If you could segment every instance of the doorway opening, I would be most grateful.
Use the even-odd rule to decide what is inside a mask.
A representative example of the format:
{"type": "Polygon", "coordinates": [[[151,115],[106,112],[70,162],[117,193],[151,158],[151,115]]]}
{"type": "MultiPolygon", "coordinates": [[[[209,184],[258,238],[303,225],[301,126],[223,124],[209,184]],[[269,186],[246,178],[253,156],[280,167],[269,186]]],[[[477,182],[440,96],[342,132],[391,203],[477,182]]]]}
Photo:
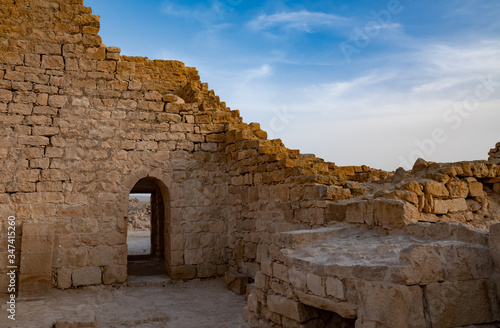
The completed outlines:
{"type": "Polygon", "coordinates": [[[129,206],[127,228],[127,255],[130,256],[151,255],[151,194],[140,194],[136,193],[134,194],[130,194],[129,199],[129,206]]]}
{"type": "Polygon", "coordinates": [[[168,215],[168,192],[165,186],[157,179],[150,177],[139,180],[130,192],[129,201],[129,207],[127,223],[127,264],[128,276],[144,276],[165,275],[167,271],[167,266],[165,260],[165,240],[168,215]]]}

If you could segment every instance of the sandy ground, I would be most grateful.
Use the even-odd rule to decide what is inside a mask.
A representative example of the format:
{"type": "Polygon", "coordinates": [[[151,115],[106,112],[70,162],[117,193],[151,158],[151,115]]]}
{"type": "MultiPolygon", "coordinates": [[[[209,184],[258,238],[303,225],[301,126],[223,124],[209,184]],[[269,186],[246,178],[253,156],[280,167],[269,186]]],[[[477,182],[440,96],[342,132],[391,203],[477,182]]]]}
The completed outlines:
{"type": "Polygon", "coordinates": [[[127,233],[127,237],[128,255],[145,255],[150,254],[151,241],[150,238],[150,231],[137,231],[129,230],[127,233]]]}
{"type": "Polygon", "coordinates": [[[250,328],[242,319],[243,309],[246,303],[244,297],[236,295],[227,290],[222,279],[213,280],[180,282],[162,287],[122,287],[118,288],[104,287],[88,288],[84,290],[54,290],[51,297],[42,300],[28,301],[18,301],[16,309],[17,313],[15,322],[8,319],[5,302],[6,298],[2,297],[2,309],[0,317],[0,327],[39,328],[50,328],[56,321],[73,320],[88,322],[96,319],[97,327],[107,328],[130,327],[137,327],[150,328],[156,327],[177,328],[250,328]]]}

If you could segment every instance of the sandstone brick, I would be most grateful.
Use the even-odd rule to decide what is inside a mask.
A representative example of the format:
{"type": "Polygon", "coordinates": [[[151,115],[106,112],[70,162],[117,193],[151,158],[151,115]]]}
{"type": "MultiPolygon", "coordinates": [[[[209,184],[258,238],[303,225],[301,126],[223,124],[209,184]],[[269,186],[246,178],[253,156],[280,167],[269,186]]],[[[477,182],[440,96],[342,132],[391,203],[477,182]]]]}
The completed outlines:
{"type": "Polygon", "coordinates": [[[59,158],[63,157],[64,153],[64,151],[62,148],[56,147],[47,147],[45,150],[45,156],[51,158],[59,158]]]}
{"type": "Polygon", "coordinates": [[[467,183],[467,182],[459,180],[452,180],[446,184],[446,186],[450,192],[450,196],[454,198],[465,198],[468,196],[469,192],[469,187],[467,183]]]}
{"type": "Polygon", "coordinates": [[[457,199],[443,200],[437,199],[435,200],[435,204],[433,212],[435,214],[440,214],[455,213],[460,212],[467,211],[467,203],[465,199],[463,198],[455,198],[457,199]]]}
{"type": "Polygon", "coordinates": [[[32,223],[25,222],[23,225],[23,238],[21,250],[21,256],[19,282],[19,294],[23,297],[35,297],[46,296],[49,292],[52,285],[52,260],[54,241],[54,228],[52,224],[32,223]]]}
{"type": "Polygon", "coordinates": [[[469,196],[472,197],[484,197],[485,191],[484,193],[483,184],[479,182],[473,182],[469,184],[469,196]]]}
{"type": "Polygon", "coordinates": [[[322,297],[326,297],[325,286],[322,277],[316,275],[312,273],[308,273],[307,276],[307,287],[309,291],[315,295],[322,297]]]}
{"type": "Polygon", "coordinates": [[[424,186],[424,192],[434,197],[448,197],[450,194],[448,190],[445,186],[445,185],[439,182],[435,181],[427,181],[424,186]]]}
{"type": "Polygon", "coordinates": [[[171,275],[170,273],[171,278],[175,280],[178,279],[192,279],[196,277],[196,267],[191,265],[186,265],[182,266],[175,266],[171,268],[171,275]]]}
{"type": "Polygon", "coordinates": [[[50,144],[50,139],[46,137],[42,136],[25,136],[19,138],[19,143],[23,145],[32,146],[46,146],[50,144]]]}
{"type": "Polygon", "coordinates": [[[358,319],[360,323],[373,321],[381,324],[387,327],[426,327],[426,321],[424,315],[424,308],[422,294],[421,290],[419,286],[406,286],[385,284],[365,281],[360,281],[357,285],[357,289],[360,300],[363,305],[363,311],[359,315],[358,319]]]}
{"type": "Polygon", "coordinates": [[[57,127],[48,127],[46,126],[42,127],[38,126],[40,127],[34,127],[33,130],[32,134],[35,136],[46,136],[44,137],[53,136],[59,134],[59,128],[57,127]]]}
{"type": "Polygon", "coordinates": [[[97,267],[83,267],[85,268],[80,268],[73,271],[72,276],[72,283],[74,287],[83,286],[88,286],[92,285],[101,284],[102,281],[101,276],[102,276],[101,269],[97,267]]]}
{"type": "MultiPolygon", "coordinates": [[[[498,223],[491,226],[490,225],[489,233],[490,231],[489,238],[489,242],[490,250],[492,254],[494,262],[495,262],[496,270],[498,272],[500,272],[500,223],[498,223]]],[[[499,296],[500,298],[500,293],[499,296]]]]}
{"type": "Polygon", "coordinates": [[[258,271],[255,276],[255,287],[258,289],[266,291],[270,288],[269,285],[270,281],[269,277],[263,274],[262,272],[258,271]]]}
{"type": "Polygon", "coordinates": [[[345,300],[345,294],[346,294],[344,285],[342,281],[336,278],[332,277],[328,277],[326,280],[326,290],[327,294],[336,298],[340,300],[345,300]]]}
{"type": "Polygon", "coordinates": [[[288,272],[289,282],[293,285],[295,289],[302,290],[306,287],[307,280],[307,273],[302,271],[298,271],[298,270],[294,268],[290,268],[288,272]]]}
{"type": "Polygon", "coordinates": [[[396,200],[389,200],[377,199],[374,204],[374,219],[377,224],[381,226],[392,227],[401,227],[412,222],[416,222],[419,218],[419,214],[417,208],[412,205],[411,204],[396,200]]]}
{"type": "Polygon", "coordinates": [[[473,324],[490,323],[500,319],[499,301],[494,292],[494,288],[491,282],[478,280],[453,283],[449,282],[429,284],[424,289],[432,326],[437,328],[467,326],[473,324]]]}
{"type": "Polygon", "coordinates": [[[112,265],[114,261],[114,257],[115,251],[113,247],[109,246],[108,246],[103,245],[92,248],[89,252],[89,260],[91,265],[97,267],[103,267],[112,265]]]}
{"type": "Polygon", "coordinates": [[[362,202],[357,202],[351,203],[347,205],[346,216],[346,221],[350,223],[356,223],[365,224],[363,223],[372,224],[373,222],[373,213],[374,207],[372,202],[364,201],[360,201],[362,202]]]}
{"type": "Polygon", "coordinates": [[[8,106],[8,110],[9,112],[14,114],[31,115],[33,108],[33,104],[14,103],[10,103],[8,106]]]}
{"type": "Polygon", "coordinates": [[[225,274],[225,279],[227,288],[234,293],[238,295],[242,295],[246,292],[246,288],[248,283],[248,278],[246,275],[238,273],[231,271],[227,271],[225,274]]]}
{"type": "Polygon", "coordinates": [[[35,53],[40,54],[56,54],[60,55],[62,52],[62,48],[60,44],[42,43],[44,44],[39,44],[35,46],[35,53]]]}
{"type": "Polygon", "coordinates": [[[7,70],[4,76],[4,78],[5,80],[18,81],[24,82],[25,78],[25,73],[23,72],[15,71],[11,71],[7,70]]]}
{"type": "Polygon", "coordinates": [[[272,260],[268,258],[264,258],[261,262],[261,272],[270,277],[273,276],[272,267],[272,260]]]}
{"type": "Polygon", "coordinates": [[[261,304],[254,293],[250,293],[247,298],[248,305],[248,309],[252,312],[258,314],[260,313],[261,309],[261,304]]]}
{"type": "Polygon", "coordinates": [[[61,70],[64,69],[64,61],[62,56],[53,56],[44,55],[42,58],[41,67],[47,69],[61,70]]]}
{"type": "Polygon", "coordinates": [[[124,265],[112,265],[104,268],[103,272],[103,276],[102,276],[104,285],[105,284],[109,284],[122,283],[126,282],[127,278],[127,267],[124,265]]]}
{"type": "Polygon", "coordinates": [[[283,281],[288,282],[289,282],[288,277],[288,267],[284,265],[277,262],[273,262],[273,277],[275,277],[283,281]]]}
{"type": "Polygon", "coordinates": [[[216,277],[217,275],[217,269],[218,271],[217,265],[210,263],[203,263],[198,266],[197,275],[199,278],[203,278],[216,277]]]}
{"type": "Polygon", "coordinates": [[[72,270],[68,268],[58,268],[57,271],[57,287],[61,289],[66,289],[71,288],[72,284],[71,276],[72,274],[72,270]]]}
{"type": "Polygon", "coordinates": [[[106,57],[106,48],[104,47],[89,47],[91,48],[87,48],[85,52],[85,58],[99,60],[104,60],[106,57]]]}
{"type": "Polygon", "coordinates": [[[315,309],[302,304],[299,302],[286,298],[282,296],[274,295],[269,295],[267,298],[267,305],[270,311],[274,312],[287,317],[301,323],[313,318],[317,317],[317,312],[315,309]]]}
{"type": "Polygon", "coordinates": [[[301,303],[320,309],[335,313],[339,315],[344,318],[352,319],[357,317],[357,308],[355,305],[345,302],[341,302],[334,300],[298,292],[297,295],[301,303]]]}
{"type": "Polygon", "coordinates": [[[9,102],[13,99],[13,95],[11,91],[3,89],[0,89],[0,102],[4,102],[5,103],[9,102]]]}
{"type": "Polygon", "coordinates": [[[50,95],[48,101],[49,106],[53,107],[60,108],[64,107],[67,103],[68,99],[67,100],[67,96],[54,95],[50,95]]]}

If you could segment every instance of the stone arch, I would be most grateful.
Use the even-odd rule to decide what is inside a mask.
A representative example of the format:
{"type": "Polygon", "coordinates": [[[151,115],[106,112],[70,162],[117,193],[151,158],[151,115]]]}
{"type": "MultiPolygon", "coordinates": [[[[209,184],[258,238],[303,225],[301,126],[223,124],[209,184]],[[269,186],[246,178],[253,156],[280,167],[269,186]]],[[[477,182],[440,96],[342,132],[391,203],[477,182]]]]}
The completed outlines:
{"type": "MultiPolygon", "coordinates": [[[[140,168],[129,175],[124,179],[123,188],[123,192],[120,198],[121,208],[120,222],[118,223],[119,229],[122,233],[126,242],[127,238],[127,230],[128,202],[130,193],[151,193],[151,256],[160,258],[165,261],[165,273],[170,276],[171,274],[171,212],[170,208],[171,200],[171,192],[175,187],[172,178],[161,170],[149,170],[144,168],[140,168]]],[[[124,256],[128,256],[125,252],[124,256]]]]}

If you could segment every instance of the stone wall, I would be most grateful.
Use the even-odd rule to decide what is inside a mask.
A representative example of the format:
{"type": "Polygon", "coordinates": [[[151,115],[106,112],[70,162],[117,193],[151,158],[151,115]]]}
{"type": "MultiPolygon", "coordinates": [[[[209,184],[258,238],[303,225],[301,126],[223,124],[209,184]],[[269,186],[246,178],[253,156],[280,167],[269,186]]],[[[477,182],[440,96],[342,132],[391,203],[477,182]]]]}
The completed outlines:
{"type": "Polygon", "coordinates": [[[498,251],[497,241],[499,224],[492,226],[490,235],[496,239],[488,245],[488,233],[461,225],[444,222],[439,224],[421,223],[408,225],[403,231],[388,235],[379,230],[368,230],[353,228],[348,226],[278,234],[271,246],[268,258],[264,259],[248,295],[248,305],[245,311],[245,319],[256,327],[432,327],[446,328],[490,323],[500,320],[500,304],[497,291],[499,280],[495,271],[494,261],[498,251]],[[490,249],[495,251],[493,258],[490,249]]]}
{"type": "MultiPolygon", "coordinates": [[[[242,123],[238,112],[230,112],[200,81],[196,70],[176,61],[154,61],[142,58],[120,56],[118,48],[104,46],[98,36],[99,20],[81,1],[33,1],[17,2],[3,1],[1,8],[2,35],[7,39],[1,46],[0,83],[0,217],[15,215],[21,232],[23,223],[51,224],[54,230],[53,269],[52,283],[59,288],[93,284],[123,282],[126,278],[126,221],[129,193],[138,181],[145,178],[153,179],[165,191],[163,197],[167,200],[166,233],[168,273],[175,278],[209,277],[224,273],[229,252],[225,207],[229,180],[225,172],[224,133],[228,125],[242,123]]],[[[6,258],[6,247],[2,247],[1,257],[6,258]]],[[[29,246],[27,242],[20,246],[23,250],[29,246]]],[[[2,286],[7,282],[2,274],[2,286]]]]}
{"type": "Polygon", "coordinates": [[[500,142],[496,144],[495,148],[491,149],[489,153],[489,161],[498,164],[500,163],[500,142]]]}
{"type": "MultiPolygon", "coordinates": [[[[285,147],[280,139],[270,141],[257,123],[245,124],[237,111],[231,111],[199,77],[197,71],[180,62],[121,56],[119,48],[105,46],[98,35],[100,19],[79,1],[52,0],[22,1],[0,0],[0,22],[2,39],[0,53],[0,217],[17,216],[17,256],[20,267],[20,291],[31,297],[51,289],[126,282],[127,278],[127,231],[128,197],[131,191],[152,192],[152,233],[155,251],[166,259],[166,273],[174,279],[209,278],[234,270],[255,279],[255,288],[248,298],[247,319],[255,325],[295,326],[308,322],[312,325],[332,323],[347,326],[384,321],[385,327],[395,325],[370,297],[372,289],[379,291],[383,300],[393,293],[409,304],[424,298],[444,305],[447,301],[432,298],[431,288],[442,294],[444,287],[460,283],[463,293],[480,290],[473,301],[479,303],[478,313],[491,321],[499,320],[497,308],[484,300],[498,297],[498,223],[500,219],[500,170],[493,160],[444,164],[417,161],[412,171],[385,172],[362,166],[341,167],[285,147]],[[354,258],[363,253],[349,235],[368,234],[367,229],[377,232],[367,238],[378,243],[387,235],[387,243],[397,245],[401,237],[409,244],[374,250],[393,267],[376,266],[377,255],[365,261],[360,272],[341,271],[316,263],[342,251],[327,243],[338,237],[335,231],[348,231],[346,247],[354,258]],[[448,263],[459,263],[464,256],[474,271],[469,277],[454,264],[443,273],[431,268],[426,277],[417,277],[419,250],[429,259],[437,252],[448,263]],[[300,244],[323,238],[331,252],[322,257],[313,252],[303,267],[300,244]],[[470,228],[450,228],[446,221],[458,222],[470,228]],[[490,228],[490,249],[486,244],[490,228]]],[[[406,308],[401,312],[415,317],[415,324],[432,321],[433,326],[448,326],[424,307],[421,312],[406,308]]],[[[2,224],[0,258],[7,259],[6,230],[2,224]]],[[[6,265],[0,267],[0,287],[7,286],[6,265]]],[[[459,324],[485,323],[472,315],[459,324]]]]}

